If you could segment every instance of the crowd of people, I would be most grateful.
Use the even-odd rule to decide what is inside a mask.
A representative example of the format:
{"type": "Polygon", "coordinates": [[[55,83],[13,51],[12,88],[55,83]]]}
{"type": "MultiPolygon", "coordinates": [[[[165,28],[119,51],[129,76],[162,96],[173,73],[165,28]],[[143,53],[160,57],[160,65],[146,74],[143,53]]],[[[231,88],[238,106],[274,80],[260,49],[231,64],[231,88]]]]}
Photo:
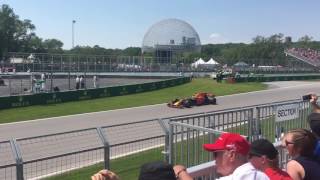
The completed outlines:
{"type": "MultiPolygon", "coordinates": [[[[307,120],[311,130],[299,128],[288,131],[281,140],[281,145],[287,152],[291,159],[287,162],[285,170],[279,167],[279,155],[278,151],[271,142],[266,139],[259,139],[254,141],[250,144],[245,137],[235,133],[223,133],[213,144],[203,144],[203,148],[213,154],[215,162],[216,173],[218,174],[218,180],[294,180],[316,180],[320,178],[320,126],[320,107],[317,103],[317,96],[312,93],[310,102],[313,109],[307,120]]],[[[186,169],[183,165],[177,165],[173,166],[164,162],[151,162],[142,166],[138,180],[190,180],[194,179],[188,173],[186,169]]],[[[119,177],[111,171],[107,170],[102,170],[91,177],[92,180],[119,180],[119,177]]]]}
{"type": "Polygon", "coordinates": [[[294,55],[304,59],[305,60],[306,60],[312,64],[316,66],[319,66],[320,64],[320,51],[318,51],[313,49],[307,48],[309,49],[299,48],[291,48],[287,50],[290,53],[294,55]]]}

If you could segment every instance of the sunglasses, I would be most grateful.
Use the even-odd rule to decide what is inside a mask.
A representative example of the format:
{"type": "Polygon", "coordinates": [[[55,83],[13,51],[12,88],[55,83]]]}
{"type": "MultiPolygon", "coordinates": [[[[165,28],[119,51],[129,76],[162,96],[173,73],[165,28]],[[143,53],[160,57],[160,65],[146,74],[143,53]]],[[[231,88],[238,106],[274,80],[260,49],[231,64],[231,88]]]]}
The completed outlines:
{"type": "Polygon", "coordinates": [[[213,152],[213,158],[216,158],[219,154],[222,155],[226,152],[231,152],[235,150],[229,149],[225,150],[221,150],[213,152]]]}
{"type": "Polygon", "coordinates": [[[285,140],[285,144],[286,148],[289,144],[294,144],[296,143],[292,142],[285,140]]]}
{"type": "Polygon", "coordinates": [[[213,157],[216,158],[219,154],[223,154],[227,151],[229,150],[220,150],[222,151],[217,151],[213,152],[213,157]]]}

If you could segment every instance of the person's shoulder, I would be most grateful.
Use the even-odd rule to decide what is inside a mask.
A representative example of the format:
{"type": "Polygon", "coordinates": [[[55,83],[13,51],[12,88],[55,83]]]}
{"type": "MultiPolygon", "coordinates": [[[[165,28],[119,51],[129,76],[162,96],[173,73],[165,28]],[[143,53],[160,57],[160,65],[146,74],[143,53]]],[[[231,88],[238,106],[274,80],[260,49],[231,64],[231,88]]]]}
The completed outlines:
{"type": "Polygon", "coordinates": [[[256,170],[256,176],[255,176],[257,180],[269,180],[270,178],[264,173],[258,170],[256,170]]]}
{"type": "Polygon", "coordinates": [[[254,168],[252,164],[250,163],[245,163],[236,169],[233,174],[233,179],[236,180],[250,179],[263,180],[269,180],[269,177],[264,173],[254,168]]]}
{"type": "Polygon", "coordinates": [[[288,173],[278,168],[276,169],[272,168],[269,168],[265,169],[264,173],[271,179],[277,179],[288,180],[292,180],[292,179],[288,173]]]}
{"type": "Polygon", "coordinates": [[[264,173],[258,170],[252,170],[250,171],[242,171],[241,173],[235,174],[234,175],[232,179],[235,180],[253,179],[258,180],[269,180],[269,177],[264,173]]]}

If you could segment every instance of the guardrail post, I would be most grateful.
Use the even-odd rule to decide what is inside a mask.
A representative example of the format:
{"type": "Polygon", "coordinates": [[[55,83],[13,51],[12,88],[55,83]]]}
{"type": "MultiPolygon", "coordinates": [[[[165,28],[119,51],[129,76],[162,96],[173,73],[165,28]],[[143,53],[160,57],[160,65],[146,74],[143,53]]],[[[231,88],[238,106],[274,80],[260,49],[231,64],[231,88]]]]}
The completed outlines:
{"type": "Polygon", "coordinates": [[[16,139],[11,139],[13,140],[10,140],[11,149],[15,157],[16,163],[16,179],[19,180],[24,180],[23,171],[23,160],[22,158],[20,149],[17,143],[16,139]]]}
{"type": "Polygon", "coordinates": [[[164,154],[165,158],[164,157],[165,161],[165,162],[169,163],[169,156],[170,152],[169,145],[169,131],[163,120],[164,119],[158,119],[158,122],[162,128],[165,134],[165,142],[164,151],[161,152],[164,154]]]}
{"type": "Polygon", "coordinates": [[[250,133],[251,141],[253,141],[259,139],[261,134],[260,125],[260,112],[259,107],[254,107],[256,108],[252,108],[252,117],[251,122],[252,120],[251,127],[251,135],[250,133]]]}
{"type": "Polygon", "coordinates": [[[173,164],[173,134],[174,136],[173,132],[174,134],[173,129],[173,124],[168,123],[169,125],[169,147],[168,145],[169,151],[169,155],[168,160],[169,164],[173,164]]]}
{"type": "Polygon", "coordinates": [[[101,128],[102,127],[97,127],[96,129],[102,143],[103,143],[104,147],[104,168],[106,169],[110,169],[110,147],[109,142],[108,142],[106,137],[101,128]]]}
{"type": "Polygon", "coordinates": [[[256,118],[257,116],[256,121],[256,127],[257,139],[262,138],[262,132],[263,134],[261,127],[261,120],[260,107],[256,107],[256,115],[257,113],[256,118]]]}
{"type": "Polygon", "coordinates": [[[254,138],[255,130],[255,125],[253,113],[254,113],[254,108],[251,108],[248,113],[248,135],[247,140],[251,142],[254,138]]]}

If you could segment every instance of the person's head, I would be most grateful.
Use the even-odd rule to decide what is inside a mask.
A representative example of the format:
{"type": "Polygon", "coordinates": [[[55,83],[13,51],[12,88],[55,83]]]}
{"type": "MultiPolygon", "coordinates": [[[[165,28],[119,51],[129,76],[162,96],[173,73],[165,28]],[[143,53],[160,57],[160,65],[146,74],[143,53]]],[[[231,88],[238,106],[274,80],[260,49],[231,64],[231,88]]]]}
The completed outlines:
{"type": "Polygon", "coordinates": [[[285,149],[287,149],[290,156],[294,157],[301,156],[305,156],[309,157],[313,156],[313,154],[316,144],[317,140],[315,135],[311,132],[309,130],[298,128],[300,129],[295,129],[288,132],[284,137],[282,141],[282,146],[287,148],[285,149]]]}
{"type": "Polygon", "coordinates": [[[253,166],[257,169],[264,171],[264,169],[269,168],[267,167],[276,168],[278,167],[278,152],[271,142],[265,139],[259,139],[257,140],[252,142],[251,145],[249,153],[249,160],[253,166]]]}
{"type": "Polygon", "coordinates": [[[314,134],[318,137],[320,137],[320,113],[314,113],[316,112],[312,113],[308,116],[308,122],[311,129],[314,134]]]}
{"type": "Polygon", "coordinates": [[[167,163],[161,161],[157,161],[155,162],[147,163],[141,166],[140,174],[138,179],[141,180],[176,180],[175,172],[174,171],[173,166],[167,163]]]}
{"type": "Polygon", "coordinates": [[[226,176],[233,173],[234,170],[238,167],[247,162],[247,157],[249,150],[250,147],[248,142],[245,138],[238,134],[232,133],[223,133],[215,142],[214,144],[204,144],[203,146],[205,150],[210,151],[214,153],[214,157],[216,161],[216,169],[217,173],[223,176],[226,176]]]}

